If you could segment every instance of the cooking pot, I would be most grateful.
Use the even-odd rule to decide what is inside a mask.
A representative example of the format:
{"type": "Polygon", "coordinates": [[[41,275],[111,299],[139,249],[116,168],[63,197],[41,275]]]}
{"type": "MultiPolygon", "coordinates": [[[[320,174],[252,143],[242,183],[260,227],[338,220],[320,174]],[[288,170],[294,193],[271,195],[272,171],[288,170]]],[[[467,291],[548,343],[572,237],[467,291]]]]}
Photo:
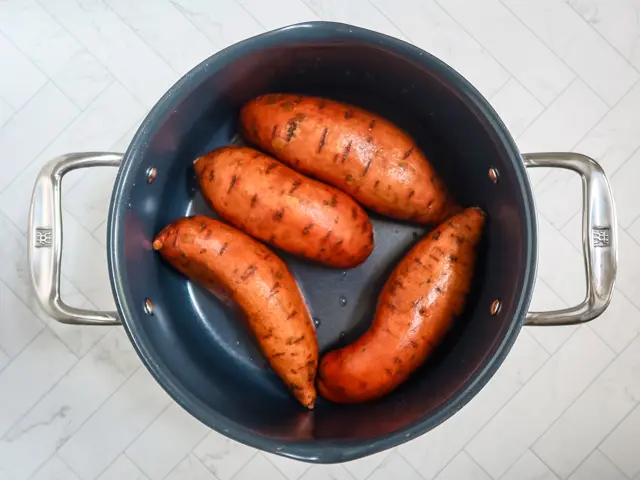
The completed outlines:
{"type": "MultiPolygon", "coordinates": [[[[177,403],[210,428],[254,448],[310,462],[331,463],[355,459],[401,444],[432,429],[463,407],[490,379],[503,362],[523,325],[560,325],[586,322],[600,315],[609,304],[617,268],[616,223],[612,193],[602,168],[592,159],[576,153],[521,154],[504,124],[483,96],[451,67],[419,48],[383,34],[339,23],[315,22],[290,26],[246,39],[215,54],[186,74],[161,98],[142,123],[125,153],[73,153],[56,158],[44,167],[35,184],[29,220],[29,250],[32,281],[40,303],[51,316],[64,323],[96,325],[122,324],[148,370],[177,403]],[[479,205],[488,215],[472,289],[464,312],[434,355],[397,390],[379,400],[353,405],[337,405],[320,398],[313,412],[299,406],[269,367],[243,324],[213,296],[172,269],[150,247],[159,230],[178,217],[194,214],[214,215],[199,195],[192,163],[196,157],[224,144],[237,143],[239,108],[252,97],[270,92],[321,95],[360,106],[385,116],[413,136],[462,206],[479,205]],[[526,167],[551,167],[573,170],[583,178],[583,242],[587,281],[586,299],[577,306],[553,312],[528,312],[536,274],[537,248],[536,211],[526,167]],[[107,248],[110,280],[118,312],[89,311],[68,306],[60,297],[60,265],[62,245],[61,179],[70,170],[95,166],[113,166],[119,168],[109,207],[107,248]]],[[[301,285],[315,321],[321,353],[357,338],[369,325],[382,284],[408,248],[430,229],[423,226],[393,221],[371,213],[375,234],[375,249],[364,265],[345,271],[315,265],[280,252],[301,285]]]]}

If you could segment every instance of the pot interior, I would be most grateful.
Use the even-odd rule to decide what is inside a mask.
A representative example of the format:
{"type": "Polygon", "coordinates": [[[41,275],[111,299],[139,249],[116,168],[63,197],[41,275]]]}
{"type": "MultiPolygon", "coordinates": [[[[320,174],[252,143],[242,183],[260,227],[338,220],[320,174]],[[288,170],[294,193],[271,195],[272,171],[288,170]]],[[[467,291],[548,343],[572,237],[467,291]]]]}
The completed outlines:
{"type": "MultiPolygon", "coordinates": [[[[335,24],[311,24],[269,33],[234,46],[207,60],[179,82],[155,107],[132,142],[117,181],[110,214],[110,264],[117,301],[128,332],[148,367],[172,396],[197,418],[231,437],[260,448],[313,461],[341,461],[390,447],[437,425],[460,408],[486,383],[512,345],[529,302],[535,261],[535,229],[531,193],[517,150],[502,124],[478,93],[444,64],[416,48],[373,32],[335,24]],[[214,148],[238,141],[238,112],[245,101],[268,92],[290,92],[325,96],[360,106],[382,114],[412,134],[458,201],[465,206],[477,205],[489,213],[472,290],[465,311],[436,353],[399,389],[378,401],[355,405],[336,405],[319,398],[315,411],[309,412],[298,405],[268,366],[243,322],[198,285],[192,284],[160,259],[149,247],[154,235],[177,217],[193,214],[215,215],[200,197],[192,165],[194,158],[214,148]],[[496,298],[502,302],[502,309],[493,317],[489,309],[496,298]],[[146,181],[146,171],[153,166],[158,170],[153,184],[146,181]],[[152,300],[154,315],[144,314],[145,298],[152,300]],[[499,170],[499,181],[495,184],[488,174],[490,167],[499,170]]],[[[312,264],[279,251],[299,281],[316,323],[321,353],[357,338],[370,324],[382,284],[401,257],[430,228],[394,221],[369,212],[375,227],[375,250],[364,264],[352,270],[336,270],[312,264]]]]}

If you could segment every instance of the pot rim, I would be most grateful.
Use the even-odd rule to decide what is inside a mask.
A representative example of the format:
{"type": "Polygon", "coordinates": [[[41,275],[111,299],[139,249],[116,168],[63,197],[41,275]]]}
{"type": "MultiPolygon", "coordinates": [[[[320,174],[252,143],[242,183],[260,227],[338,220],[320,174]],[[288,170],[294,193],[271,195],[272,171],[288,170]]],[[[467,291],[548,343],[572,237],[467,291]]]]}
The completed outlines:
{"type": "Polygon", "coordinates": [[[357,459],[392,448],[421,435],[441,424],[465,406],[491,379],[506,357],[518,336],[533,293],[537,266],[537,225],[532,190],[522,157],[508,129],[483,95],[468,81],[454,69],[436,57],[414,45],[378,32],[338,22],[314,21],[290,25],[263,33],[231,45],[207,58],[184,75],[164,94],[141,123],[125,154],[116,178],[108,213],[107,250],[111,285],[116,305],[126,332],[142,362],[155,379],[172,398],[191,415],[215,431],[243,444],[270,453],[311,463],[338,463],[357,459]],[[457,392],[428,415],[417,420],[411,425],[380,438],[365,440],[325,440],[303,441],[275,440],[261,435],[217,413],[211,413],[204,402],[180,388],[178,378],[161,367],[150,354],[145,344],[139,341],[135,325],[127,319],[133,316],[133,306],[126,293],[125,283],[121,280],[126,260],[118,240],[126,202],[123,198],[124,186],[133,180],[132,173],[133,159],[142,147],[147,130],[152,130],[164,115],[175,107],[174,93],[193,89],[192,80],[207,70],[216,70],[220,65],[235,61],[249,50],[301,38],[330,42],[338,39],[353,40],[390,49],[407,60],[421,63],[426,58],[458,83],[454,91],[480,113],[502,143],[502,147],[513,160],[514,173],[522,193],[524,221],[528,228],[528,235],[525,239],[526,270],[523,276],[523,286],[514,310],[513,319],[493,346],[493,350],[457,392]]]}

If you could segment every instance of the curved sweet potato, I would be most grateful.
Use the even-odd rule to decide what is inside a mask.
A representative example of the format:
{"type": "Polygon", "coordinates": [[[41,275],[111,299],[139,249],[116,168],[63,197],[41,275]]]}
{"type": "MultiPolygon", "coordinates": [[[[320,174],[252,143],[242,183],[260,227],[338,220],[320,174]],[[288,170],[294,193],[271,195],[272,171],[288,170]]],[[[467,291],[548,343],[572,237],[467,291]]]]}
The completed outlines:
{"type": "Polygon", "coordinates": [[[420,366],[448,332],[454,318],[462,312],[475,269],[477,244],[481,235],[485,219],[484,213],[479,208],[469,208],[448,220],[415,245],[394,270],[386,282],[381,293],[372,326],[352,344],[330,352],[322,357],[318,372],[318,390],[323,397],[338,403],[354,403],[376,399],[394,390],[420,366]]]}
{"type": "Polygon", "coordinates": [[[172,266],[186,276],[202,285],[223,301],[230,302],[239,307],[246,317],[251,330],[270,365],[302,405],[312,409],[316,398],[315,381],[318,358],[318,349],[315,331],[306,304],[295,280],[284,262],[265,246],[234,228],[216,220],[203,216],[195,216],[176,220],[164,228],[155,238],[153,246],[172,266]]]}

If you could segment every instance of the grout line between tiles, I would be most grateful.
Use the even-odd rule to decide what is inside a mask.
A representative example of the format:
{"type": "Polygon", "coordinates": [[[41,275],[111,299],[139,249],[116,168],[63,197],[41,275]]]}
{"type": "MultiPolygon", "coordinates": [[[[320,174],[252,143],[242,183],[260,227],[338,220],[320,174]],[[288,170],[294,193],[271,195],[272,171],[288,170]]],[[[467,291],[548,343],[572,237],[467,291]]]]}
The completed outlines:
{"type": "MultiPolygon", "coordinates": [[[[437,0],[433,0],[439,9],[465,32],[487,55],[489,57],[495,61],[498,66],[504,70],[508,77],[506,81],[501,85],[489,96],[485,96],[483,92],[479,92],[487,101],[505,87],[508,82],[512,78],[520,84],[520,86],[543,106],[546,111],[547,107],[540,102],[525,86],[521,84],[505,66],[493,56],[493,54],[486,48],[454,17],[443,7],[439,4],[437,0]]],[[[416,43],[407,36],[405,32],[401,29],[383,12],[370,0],[367,1],[386,18],[396,29],[402,33],[406,40],[420,48],[416,43]]],[[[447,63],[449,66],[466,79],[466,76],[462,75],[459,71],[447,63]]],[[[556,100],[554,99],[551,103],[556,100]]]]}
{"type": "Polygon", "coordinates": [[[263,28],[264,31],[268,31],[271,29],[267,29],[250,11],[250,10],[245,7],[242,3],[235,0],[233,1],[252,18],[254,19],[259,26],[263,28]]]}
{"type": "MultiPolygon", "coordinates": [[[[0,198],[20,176],[23,172],[27,170],[32,163],[48,148],[55,142],[62,133],[68,129],[70,125],[74,122],[81,116],[82,112],[78,109],[76,116],[71,120],[57,136],[45,145],[25,164],[23,169],[16,173],[13,179],[1,189],[0,187],[0,198]]],[[[29,105],[34,98],[51,82],[47,80],[31,97],[27,102],[14,112],[13,117],[14,117],[28,105],[29,105]]],[[[61,94],[67,98],[61,90],[55,85],[51,83],[61,94]]],[[[0,130],[5,129],[9,122],[7,121],[0,130]]]]}
{"type": "MultiPolygon", "coordinates": [[[[276,465],[270,460],[270,458],[265,455],[263,455],[266,460],[284,477],[288,480],[289,480],[289,477],[276,465]]],[[[307,464],[307,467],[303,473],[298,476],[295,480],[299,480],[302,476],[304,476],[311,466],[311,464],[307,464]]]]}
{"type": "MultiPolygon", "coordinates": [[[[531,453],[534,456],[544,465],[549,469],[549,471],[553,473],[558,479],[562,479],[563,477],[555,472],[539,455],[530,448],[526,450],[531,453]]],[[[569,479],[569,476],[565,477],[569,479]]]]}
{"type": "MultiPolygon", "coordinates": [[[[0,30],[0,34],[34,66],[47,80],[43,86],[49,82],[58,89],[63,96],[75,107],[82,113],[87,107],[82,107],[76,103],[73,99],[68,96],[52,77],[42,70],[36,62],[32,60],[31,56],[21,49],[4,31],[0,30]]],[[[85,51],[91,55],[89,51],[83,45],[78,42],[78,43],[85,51]]],[[[35,94],[25,103],[25,105],[29,103],[35,94]]],[[[109,72],[112,78],[112,83],[115,77],[109,72]]]]}
{"type": "MultiPolygon", "coordinates": [[[[485,51],[493,60],[511,76],[514,74],[500,62],[490,51],[487,47],[486,47],[453,16],[445,7],[440,4],[441,0],[431,0],[438,5],[440,9],[444,12],[485,51]]],[[[525,90],[542,105],[545,109],[552,105],[558,98],[574,80],[574,79],[560,92],[546,105],[539,99],[524,85],[515,77],[514,77],[522,87],[525,90]]],[[[547,48],[545,44],[543,42],[543,47],[547,48]]],[[[552,52],[554,56],[558,56],[552,52]]],[[[575,72],[571,71],[572,72],[575,76],[575,72]]]]}
{"type": "MultiPolygon", "coordinates": [[[[494,417],[500,413],[519,392],[551,359],[554,355],[550,354],[539,366],[522,385],[515,390],[508,398],[499,409],[484,422],[479,429],[459,450],[460,451],[464,450],[467,455],[475,461],[472,455],[466,451],[466,447],[474,440],[476,436],[480,434],[485,427],[492,421],[494,417]]],[[[456,455],[447,462],[435,475],[434,480],[443,471],[447,468],[450,463],[455,459],[456,455]]],[[[574,336],[578,332],[576,331],[569,336],[567,340],[574,336]]],[[[494,478],[490,475],[491,478],[494,478]]]]}
{"type": "MultiPolygon", "coordinates": [[[[131,458],[126,454],[126,450],[143,434],[147,431],[150,426],[168,409],[171,407],[174,402],[172,398],[167,395],[170,401],[148,424],[145,428],[128,443],[124,446],[120,452],[95,478],[98,478],[115,463],[120,455],[124,455],[146,476],[147,476],[146,472],[131,458]]],[[[115,395],[118,391],[122,389],[128,380],[141,368],[147,368],[141,365],[135,369],[134,373],[129,377],[115,390],[111,396],[115,395]]],[[[102,407],[98,407],[91,415],[87,420],[87,421],[97,413],[102,407]]],[[[162,394],[166,394],[163,388],[162,394]]]]}
{"type": "Polygon", "coordinates": [[[593,31],[605,41],[627,64],[637,72],[640,73],[640,69],[637,68],[634,64],[630,62],[626,56],[603,35],[602,35],[600,31],[595,28],[592,23],[583,17],[583,15],[574,8],[570,0],[565,0],[565,2],[571,10],[573,10],[581,20],[587,24],[589,28],[593,31]]]}
{"type": "MultiPolygon", "coordinates": [[[[601,95],[592,88],[561,56],[557,53],[531,28],[506,4],[499,0],[498,0],[500,4],[546,48],[550,52],[571,72],[584,83],[587,88],[603,102],[603,104],[610,108],[613,106],[610,103],[604,100],[601,95]]],[[[621,98],[625,96],[626,92],[621,95],[619,99],[614,102],[615,105],[621,98]]]]}
{"type": "MultiPolygon", "coordinates": [[[[618,354],[614,351],[603,340],[603,342],[612,352],[614,354],[612,359],[605,366],[601,371],[570,404],[530,446],[530,450],[535,453],[533,449],[535,445],[562,417],[582,396],[603,374],[615,361],[615,360],[627,350],[639,334],[636,334],[628,345],[618,354]]],[[[615,429],[633,410],[633,407],[630,412],[627,413],[621,421],[617,423],[599,444],[585,457],[588,458],[594,450],[598,448],[602,443],[615,429]]],[[[563,477],[549,467],[552,472],[560,478],[563,477]]],[[[576,467],[566,478],[570,477],[578,467],[576,467]]]]}
{"type": "MultiPolygon", "coordinates": [[[[0,439],[0,440],[4,440],[14,427],[28,415],[63,379],[68,377],[70,371],[74,369],[80,362],[78,361],[71,366],[59,380],[32,405],[24,415],[22,415],[0,439]]],[[[54,454],[58,452],[82,427],[86,422],[92,416],[111,398],[120,387],[118,387],[115,391],[110,394],[104,401],[99,404],[91,415],[77,427],[73,434],[64,440],[64,442],[56,447],[54,454]]],[[[128,377],[123,380],[122,384],[123,384],[143,365],[138,365],[128,377]]],[[[38,469],[40,469],[51,457],[48,458],[48,459],[39,464],[38,469]]],[[[81,359],[94,349],[96,346],[95,344],[81,359]]]]}
{"type": "Polygon", "coordinates": [[[138,33],[134,27],[127,22],[124,18],[120,16],[118,12],[114,10],[108,2],[108,0],[103,0],[102,2],[105,7],[113,13],[123,24],[127,28],[137,37],[139,38],[141,42],[175,73],[177,75],[182,76],[184,72],[182,73],[176,70],[158,51],[154,48],[138,33]]]}
{"type": "MultiPolygon", "coordinates": [[[[636,401],[636,405],[629,410],[623,417],[597,445],[587,456],[583,462],[582,461],[580,465],[586,461],[592,453],[593,454],[597,449],[608,460],[609,460],[614,467],[622,473],[625,478],[627,476],[619,468],[615,461],[614,461],[602,450],[600,448],[602,445],[625,420],[637,409],[640,404],[640,402],[636,401]]],[[[573,474],[577,470],[578,466],[570,473],[573,474]]],[[[638,334],[634,339],[638,337],[638,334]]]]}
{"type": "MultiPolygon", "coordinates": [[[[238,471],[234,473],[230,480],[234,480],[239,474],[256,456],[260,454],[260,450],[256,450],[249,458],[245,463],[238,471]]],[[[211,471],[204,462],[202,462],[205,466],[209,472],[210,471],[211,471]]],[[[215,477],[215,472],[214,475],[215,477]]]]}
{"type": "Polygon", "coordinates": [[[170,4],[190,23],[203,35],[209,40],[214,48],[221,50],[222,48],[221,46],[208,36],[206,32],[204,31],[196,24],[183,12],[183,7],[175,4],[174,0],[169,0],[170,4]]]}
{"type": "Polygon", "coordinates": [[[390,25],[394,27],[396,31],[398,31],[402,37],[402,39],[412,44],[418,46],[414,41],[410,39],[406,32],[397,25],[379,8],[371,0],[367,0],[367,1],[373,9],[379,12],[390,24],[390,25]]]}
{"type": "MultiPolygon", "coordinates": [[[[39,0],[34,0],[51,19],[56,23],[72,38],[80,45],[85,48],[90,55],[94,58],[96,62],[104,68],[131,96],[137,100],[140,105],[144,108],[148,110],[149,108],[144,101],[143,101],[136,95],[125,85],[121,82],[119,78],[87,49],[81,41],[66,28],[66,26],[59,22],[39,0]]],[[[85,108],[85,111],[89,106],[95,102],[95,100],[85,108]]],[[[100,97],[102,94],[95,98],[96,99],[100,97]]]]}
{"type": "MultiPolygon", "coordinates": [[[[541,365],[529,378],[504,404],[488,421],[484,423],[480,430],[462,447],[466,451],[467,446],[479,435],[489,422],[503,410],[507,405],[520,391],[524,386],[528,384],[535,375],[553,358],[562,347],[556,351],[556,354],[550,355],[548,359],[544,361],[541,365]]],[[[571,404],[560,412],[556,419],[526,448],[530,449],[537,442],[566,411],[590,386],[609,366],[616,358],[615,351],[612,359],[607,363],[596,377],[579,393],[571,404]]],[[[564,343],[563,346],[574,336],[577,334],[578,330],[577,328],[564,343]]],[[[473,458],[473,456],[468,452],[466,453],[473,458]]],[[[510,468],[516,463],[512,463],[509,468],[510,468]]],[[[609,347],[605,344],[608,349],[609,347]]]]}
{"type": "MultiPolygon", "coordinates": [[[[54,457],[52,456],[57,456],[57,457],[71,472],[75,474],[78,479],[82,479],[82,476],[77,473],[61,456],[57,454],[59,450],[58,448],[50,458],[54,457]]],[[[35,478],[35,473],[33,477],[35,478]]],[[[57,479],[52,479],[55,480],[57,479]]]]}
{"type": "Polygon", "coordinates": [[[62,343],[65,348],[77,359],[60,377],[57,381],[53,383],[49,389],[48,389],[35,401],[33,403],[29,409],[14,422],[10,426],[3,435],[0,436],[0,440],[4,440],[5,438],[18,423],[32,411],[35,406],[59,384],[62,379],[66,377],[71,370],[78,364],[79,358],[74,352],[70,350],[68,346],[63,342],[45,325],[45,328],[42,330],[13,358],[9,364],[13,363],[13,360],[19,356],[23,352],[43,333],[44,329],[47,329],[50,333],[54,335],[56,339],[62,343]]]}

